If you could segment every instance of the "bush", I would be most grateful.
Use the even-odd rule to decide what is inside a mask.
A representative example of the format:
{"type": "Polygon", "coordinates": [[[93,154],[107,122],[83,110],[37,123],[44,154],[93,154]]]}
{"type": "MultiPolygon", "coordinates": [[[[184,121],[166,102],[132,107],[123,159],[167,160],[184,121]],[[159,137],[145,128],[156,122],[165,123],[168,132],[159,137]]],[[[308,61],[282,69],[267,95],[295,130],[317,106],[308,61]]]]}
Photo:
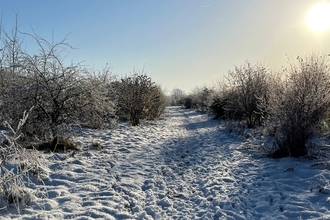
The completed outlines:
{"type": "Polygon", "coordinates": [[[114,79],[111,74],[109,66],[105,66],[103,70],[95,72],[94,70],[85,70],[85,77],[82,85],[83,91],[80,95],[77,100],[74,100],[73,105],[73,109],[75,109],[75,113],[73,114],[71,119],[84,127],[93,128],[93,129],[113,127],[117,124],[117,118],[116,114],[117,108],[117,98],[115,94],[115,89],[112,85],[113,79],[114,79]]]}
{"type": "Polygon", "coordinates": [[[224,94],[219,93],[214,96],[211,103],[209,107],[211,111],[214,115],[214,119],[227,119],[228,117],[228,113],[225,108],[228,102],[228,97],[224,96],[226,95],[224,94]]]}
{"type": "MultiPolygon", "coordinates": [[[[96,128],[102,127],[108,118],[114,117],[116,108],[114,103],[111,98],[107,96],[107,86],[110,80],[110,74],[109,67],[106,67],[103,72],[95,73],[83,68],[80,64],[73,64],[66,66],[61,57],[63,50],[73,48],[66,42],[66,38],[57,43],[51,43],[35,34],[25,34],[33,39],[39,48],[39,53],[32,55],[19,49],[13,51],[6,47],[7,43],[4,43],[5,48],[4,53],[8,53],[7,56],[11,56],[11,53],[19,53],[18,58],[6,61],[2,65],[1,74],[6,76],[6,81],[1,89],[0,106],[3,119],[7,121],[12,125],[17,124],[16,120],[22,112],[26,109],[34,108],[23,129],[24,134],[36,136],[43,139],[47,136],[54,137],[62,134],[64,130],[68,128],[70,124],[76,124],[96,128]]],[[[18,42],[16,34],[12,40],[9,35],[5,35],[4,41],[18,42]]],[[[21,45],[14,45],[19,48],[21,45]]]]}
{"type": "Polygon", "coordinates": [[[118,102],[119,108],[118,115],[129,120],[133,126],[139,125],[141,119],[155,119],[161,115],[167,103],[166,97],[161,88],[154,83],[151,78],[143,74],[135,73],[133,75],[122,78],[121,81],[116,84],[118,95],[118,102]]]}
{"type": "Polygon", "coordinates": [[[154,90],[150,91],[152,92],[151,97],[153,97],[150,103],[150,105],[147,109],[146,116],[145,118],[148,120],[153,120],[159,118],[163,113],[167,105],[168,107],[169,103],[169,99],[159,85],[154,90]]]}
{"type": "MultiPolygon", "coordinates": [[[[28,113],[24,113],[23,118],[20,120],[18,125],[16,125],[17,129],[15,130],[8,124],[7,124],[10,134],[6,134],[2,133],[4,140],[2,140],[2,145],[0,145],[0,154],[1,158],[0,169],[0,204],[4,207],[8,206],[8,204],[12,204],[16,205],[17,210],[20,211],[19,206],[20,203],[27,204],[34,198],[32,191],[27,187],[31,181],[30,177],[34,176],[39,179],[43,178],[44,172],[42,168],[44,161],[42,156],[36,150],[28,150],[24,148],[18,143],[22,135],[21,130],[28,117],[28,113]]],[[[42,190],[41,188],[36,190],[42,190]]]]}
{"type": "Polygon", "coordinates": [[[264,112],[259,109],[259,105],[261,98],[267,96],[268,90],[268,76],[269,70],[262,66],[258,64],[254,66],[247,62],[240,67],[235,67],[235,71],[230,71],[228,77],[228,88],[226,89],[228,100],[228,102],[226,102],[225,109],[233,119],[241,121],[242,120],[246,121],[248,127],[253,128],[257,125],[261,125],[264,112]]]}
{"type": "Polygon", "coordinates": [[[213,89],[205,87],[201,87],[203,88],[197,88],[190,94],[187,97],[183,98],[183,104],[185,108],[192,108],[199,111],[204,112],[209,112],[210,109],[209,108],[211,104],[214,93],[213,89]]]}
{"type": "Polygon", "coordinates": [[[328,63],[328,57],[324,56],[311,55],[304,59],[297,57],[298,65],[291,64],[289,68],[284,70],[285,76],[281,83],[274,83],[272,90],[268,98],[268,104],[266,108],[269,115],[268,127],[274,131],[277,147],[276,151],[271,155],[274,157],[290,156],[295,157],[305,156],[307,152],[306,144],[309,138],[319,130],[321,121],[324,117],[329,106],[330,96],[330,73],[328,63]]]}
{"type": "Polygon", "coordinates": [[[193,99],[191,95],[189,95],[185,97],[182,99],[182,103],[184,104],[182,104],[185,109],[191,109],[193,106],[193,99]]]}

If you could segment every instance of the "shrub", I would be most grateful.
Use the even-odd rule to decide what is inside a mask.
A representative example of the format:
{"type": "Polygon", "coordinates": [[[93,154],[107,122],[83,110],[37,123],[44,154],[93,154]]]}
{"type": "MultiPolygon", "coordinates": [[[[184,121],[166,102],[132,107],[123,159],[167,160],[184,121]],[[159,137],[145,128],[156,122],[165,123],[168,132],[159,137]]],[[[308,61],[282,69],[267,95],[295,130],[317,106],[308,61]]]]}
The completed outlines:
{"type": "Polygon", "coordinates": [[[182,99],[182,103],[184,104],[182,104],[185,109],[191,109],[193,106],[193,100],[192,95],[189,95],[185,97],[182,99]]]}
{"type": "Polygon", "coordinates": [[[230,113],[230,115],[233,119],[241,121],[241,120],[245,120],[249,128],[253,128],[257,125],[261,125],[262,121],[261,120],[264,112],[260,112],[258,107],[260,102],[261,98],[266,96],[268,91],[268,76],[269,70],[261,65],[252,65],[248,61],[245,64],[239,67],[235,67],[235,71],[229,71],[228,80],[228,88],[225,90],[228,94],[228,102],[226,102],[225,110],[230,113]]]}
{"type": "MultiPolygon", "coordinates": [[[[74,123],[95,128],[102,127],[107,119],[114,115],[116,108],[114,103],[111,98],[107,96],[106,88],[111,79],[110,74],[109,67],[106,67],[103,72],[95,73],[82,67],[80,64],[65,65],[61,57],[64,49],[73,49],[67,42],[66,38],[57,43],[51,43],[35,34],[25,34],[33,39],[39,48],[39,52],[35,55],[31,55],[21,50],[14,50],[19,52],[19,59],[10,60],[3,64],[2,75],[7,75],[5,87],[1,90],[0,107],[4,120],[6,120],[12,125],[17,124],[16,120],[21,112],[34,106],[34,109],[24,126],[23,132],[29,135],[37,136],[43,139],[47,136],[55,137],[62,134],[64,130],[74,123]]],[[[10,57],[12,51],[6,47],[5,49],[10,57]]],[[[13,39],[9,39],[16,43],[16,34],[13,39]]],[[[7,37],[4,41],[8,41],[7,37]]]]}
{"type": "Polygon", "coordinates": [[[77,100],[73,100],[73,108],[75,111],[71,117],[76,123],[86,127],[95,129],[99,128],[112,127],[116,125],[117,121],[116,110],[117,112],[117,98],[115,94],[115,89],[112,85],[114,78],[111,74],[109,66],[105,66],[102,71],[86,70],[84,75],[86,76],[82,85],[83,91],[80,95],[77,100]]]}
{"type": "Polygon", "coordinates": [[[319,130],[321,121],[326,113],[329,106],[330,96],[330,73],[328,63],[328,57],[324,56],[319,56],[314,54],[309,56],[304,59],[297,57],[298,63],[295,65],[291,63],[290,68],[284,70],[285,76],[281,83],[276,83],[272,86],[272,90],[269,95],[267,109],[269,116],[268,126],[274,131],[276,143],[278,147],[272,156],[277,157],[289,156],[296,157],[305,156],[307,152],[306,144],[309,138],[319,130]]]}
{"type": "Polygon", "coordinates": [[[214,93],[213,89],[205,87],[201,87],[203,88],[196,88],[189,96],[184,99],[184,106],[187,108],[192,108],[202,112],[207,112],[210,110],[209,108],[211,104],[214,93]]]}
{"type": "Polygon", "coordinates": [[[27,187],[31,181],[31,174],[39,179],[43,177],[43,171],[42,167],[44,162],[42,157],[36,150],[28,150],[24,148],[18,143],[22,135],[21,130],[28,117],[28,113],[24,113],[23,117],[16,126],[18,128],[15,130],[8,124],[7,124],[10,134],[2,133],[4,139],[2,145],[0,145],[0,154],[1,158],[0,169],[0,204],[5,207],[9,204],[13,204],[16,205],[17,210],[20,211],[19,206],[20,203],[28,204],[34,197],[32,191],[27,187]]]}
{"type": "Polygon", "coordinates": [[[163,91],[160,86],[157,86],[154,90],[150,91],[153,92],[149,95],[154,98],[151,99],[149,107],[147,109],[146,116],[145,118],[149,120],[153,120],[160,117],[164,111],[165,107],[169,105],[169,101],[168,98],[163,91]]]}
{"type": "Polygon", "coordinates": [[[155,119],[161,115],[167,103],[165,95],[162,91],[160,87],[155,84],[151,79],[151,78],[143,74],[135,73],[133,75],[122,78],[121,81],[116,84],[118,94],[119,116],[125,118],[129,120],[133,126],[139,125],[141,119],[155,119]]]}
{"type": "Polygon", "coordinates": [[[227,112],[225,107],[226,107],[228,101],[228,97],[224,94],[220,93],[215,95],[214,96],[211,103],[209,107],[211,111],[214,115],[214,119],[224,119],[228,118],[228,112],[227,112]]]}

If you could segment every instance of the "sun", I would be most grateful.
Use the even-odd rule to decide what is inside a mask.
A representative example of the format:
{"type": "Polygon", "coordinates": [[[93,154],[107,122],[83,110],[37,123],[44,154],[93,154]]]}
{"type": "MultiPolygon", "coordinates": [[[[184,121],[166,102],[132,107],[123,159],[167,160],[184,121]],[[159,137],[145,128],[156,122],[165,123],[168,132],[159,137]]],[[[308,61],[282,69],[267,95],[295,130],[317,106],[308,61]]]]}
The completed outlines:
{"type": "Polygon", "coordinates": [[[307,19],[307,24],[312,30],[321,32],[326,30],[330,28],[330,4],[324,3],[323,4],[319,4],[315,6],[308,12],[307,19]]]}

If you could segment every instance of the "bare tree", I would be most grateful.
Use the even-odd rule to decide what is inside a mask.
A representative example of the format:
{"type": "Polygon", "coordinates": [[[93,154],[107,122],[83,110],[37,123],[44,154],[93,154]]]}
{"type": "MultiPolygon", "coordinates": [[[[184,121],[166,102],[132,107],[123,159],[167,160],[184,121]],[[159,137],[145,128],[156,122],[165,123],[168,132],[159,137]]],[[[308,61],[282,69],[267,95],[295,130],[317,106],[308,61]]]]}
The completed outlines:
{"type": "Polygon", "coordinates": [[[20,72],[22,66],[21,65],[22,61],[24,58],[23,51],[21,46],[23,42],[20,38],[19,35],[20,35],[19,31],[18,18],[17,13],[16,16],[15,25],[9,32],[5,30],[4,26],[0,23],[0,40],[2,44],[0,48],[0,69],[10,73],[11,76],[15,76],[18,72],[20,72]]]}
{"type": "Polygon", "coordinates": [[[183,104],[179,102],[182,102],[184,97],[186,96],[183,90],[176,88],[172,90],[170,98],[171,98],[171,105],[180,105],[183,104]]]}

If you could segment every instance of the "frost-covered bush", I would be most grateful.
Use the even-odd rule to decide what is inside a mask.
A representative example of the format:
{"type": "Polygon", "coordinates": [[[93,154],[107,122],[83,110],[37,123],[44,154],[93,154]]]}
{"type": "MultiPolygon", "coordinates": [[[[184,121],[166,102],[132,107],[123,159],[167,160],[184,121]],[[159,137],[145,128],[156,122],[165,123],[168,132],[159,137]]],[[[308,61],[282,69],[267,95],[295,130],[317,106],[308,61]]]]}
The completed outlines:
{"type": "Polygon", "coordinates": [[[182,99],[182,106],[186,109],[191,109],[193,106],[193,100],[192,95],[189,95],[185,97],[182,99]]]}
{"type": "Polygon", "coordinates": [[[280,84],[277,82],[281,80],[279,77],[273,85],[265,107],[269,115],[268,128],[274,132],[277,145],[277,149],[272,156],[277,157],[289,156],[296,157],[305,156],[307,152],[306,144],[309,138],[320,129],[320,125],[329,107],[330,95],[330,73],[328,57],[313,54],[304,59],[299,57],[297,58],[298,64],[291,64],[289,68],[284,70],[284,75],[280,84]]]}
{"type": "Polygon", "coordinates": [[[230,115],[233,119],[241,121],[242,120],[246,121],[248,127],[251,128],[255,127],[257,125],[261,125],[264,112],[260,112],[258,106],[261,99],[266,96],[269,90],[268,87],[268,81],[269,70],[261,65],[253,65],[247,61],[245,64],[239,67],[235,67],[235,71],[229,71],[228,78],[228,87],[226,90],[229,99],[225,107],[226,111],[230,113],[230,115]]]}
{"type": "Polygon", "coordinates": [[[211,111],[214,115],[214,119],[227,119],[229,118],[229,114],[226,109],[226,106],[228,102],[229,98],[225,92],[223,91],[217,93],[213,96],[212,101],[209,107],[211,111]]]}
{"type": "Polygon", "coordinates": [[[118,105],[119,108],[118,113],[119,117],[125,118],[129,120],[133,126],[139,125],[141,119],[155,119],[161,115],[167,103],[167,100],[165,95],[159,86],[154,83],[152,79],[144,74],[135,73],[130,76],[127,76],[123,78],[118,82],[115,85],[117,89],[118,105]]]}
{"type": "Polygon", "coordinates": [[[190,94],[184,100],[184,107],[187,108],[192,108],[199,111],[205,112],[209,112],[210,109],[209,108],[212,102],[213,97],[214,93],[214,90],[211,88],[205,87],[201,87],[203,88],[197,88],[190,94]]]}
{"type": "Polygon", "coordinates": [[[117,98],[115,94],[115,89],[112,85],[114,78],[111,74],[109,65],[107,66],[101,71],[85,70],[85,78],[83,84],[81,85],[84,91],[81,93],[78,99],[74,101],[74,109],[76,109],[76,113],[71,117],[79,124],[84,127],[95,128],[99,128],[112,127],[116,125],[117,119],[116,113],[117,109],[117,98]]]}
{"type": "Polygon", "coordinates": [[[169,99],[168,98],[160,86],[158,86],[154,89],[153,89],[151,94],[150,94],[153,98],[150,103],[150,107],[149,107],[146,115],[146,119],[151,120],[153,120],[160,117],[163,113],[167,105],[168,107],[169,103],[169,99]]]}
{"type": "Polygon", "coordinates": [[[34,194],[33,190],[29,188],[30,178],[42,179],[45,174],[43,170],[44,160],[42,156],[35,150],[28,150],[24,148],[18,143],[22,135],[21,130],[28,117],[28,113],[24,113],[23,118],[19,122],[15,130],[7,123],[9,133],[2,132],[0,135],[0,140],[1,142],[0,149],[0,204],[1,208],[7,207],[11,204],[15,205],[18,211],[20,211],[19,204],[27,204],[34,199],[34,194]]]}
{"type": "Polygon", "coordinates": [[[98,73],[85,69],[79,64],[66,64],[62,58],[62,54],[65,50],[73,48],[67,43],[66,37],[61,42],[51,43],[35,34],[25,34],[26,37],[31,37],[39,48],[38,52],[32,55],[20,49],[20,44],[15,45],[18,49],[14,51],[7,47],[7,41],[18,42],[17,31],[16,35],[12,36],[8,35],[3,36],[2,40],[5,53],[8,57],[14,55],[18,57],[2,63],[2,75],[8,76],[1,91],[1,98],[0,109],[3,119],[7,121],[12,125],[17,124],[17,119],[24,110],[34,107],[23,129],[24,133],[42,138],[47,134],[54,137],[60,134],[72,124],[78,124],[89,127],[98,128],[109,122],[108,118],[114,118],[116,108],[112,98],[108,96],[107,87],[111,80],[109,67],[98,73]]]}

